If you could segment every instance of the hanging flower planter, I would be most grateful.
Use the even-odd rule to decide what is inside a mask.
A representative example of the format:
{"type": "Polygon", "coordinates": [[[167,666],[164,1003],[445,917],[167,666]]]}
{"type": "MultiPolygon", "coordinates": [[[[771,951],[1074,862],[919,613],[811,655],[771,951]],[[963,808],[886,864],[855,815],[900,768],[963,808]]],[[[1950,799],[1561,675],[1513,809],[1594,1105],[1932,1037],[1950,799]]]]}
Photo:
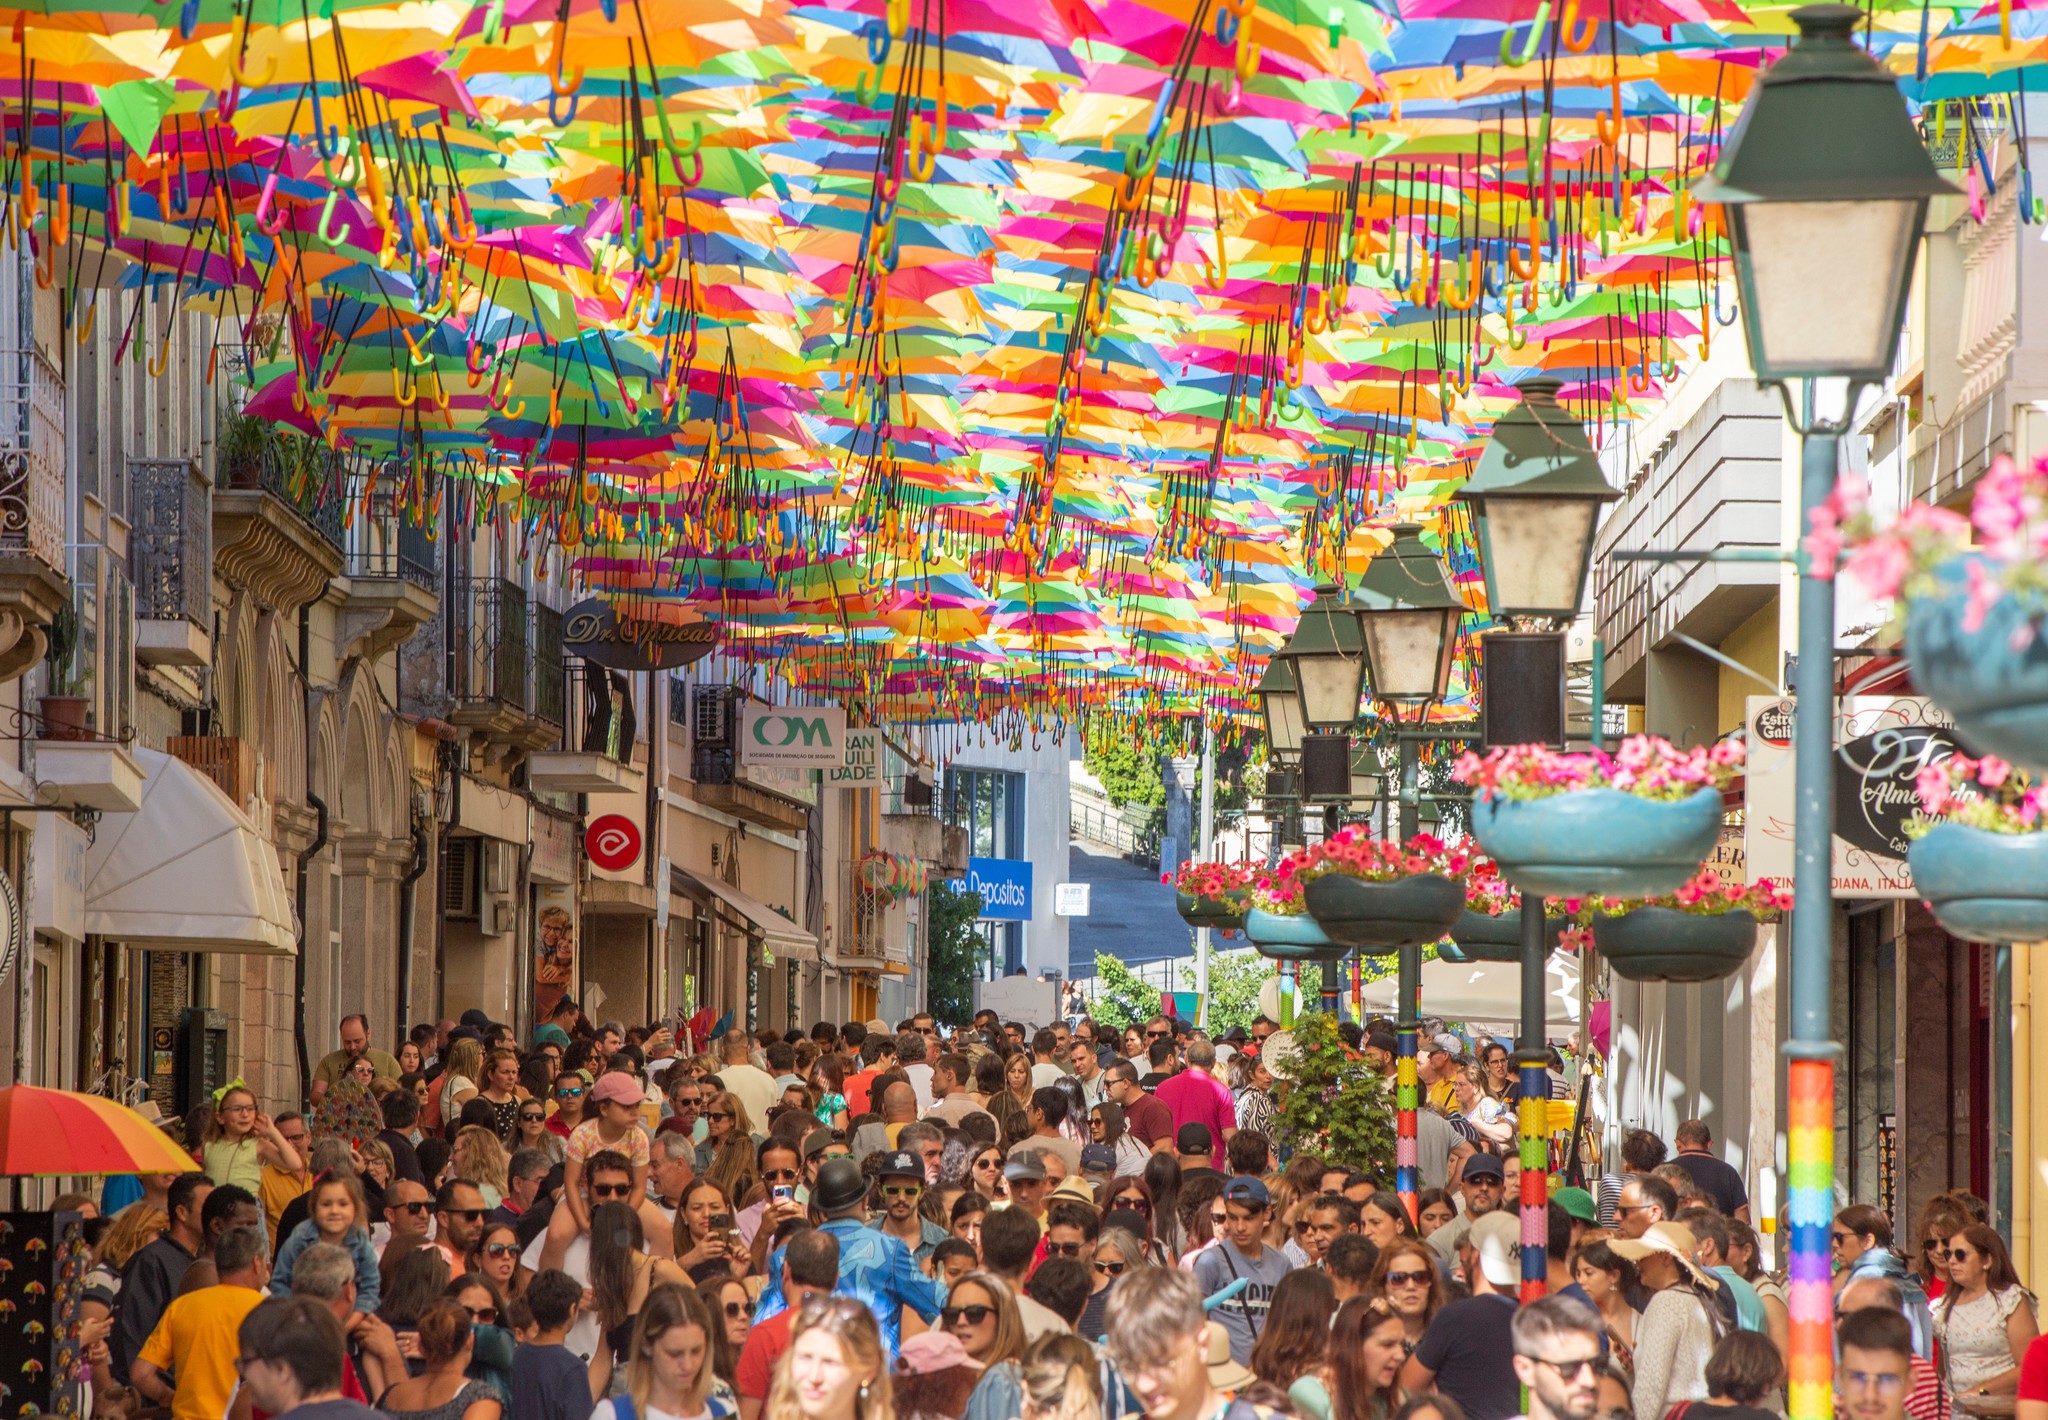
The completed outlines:
{"type": "Polygon", "coordinates": [[[1595,916],[1592,928],[1593,942],[1616,974],[1633,981],[1701,982],[1725,978],[1743,967],[1755,945],[1757,919],[1747,909],[1707,914],[1660,906],[1640,906],[1617,916],[1595,916]]]}
{"type": "MultiPolygon", "coordinates": [[[[1459,952],[1458,961],[1517,962],[1521,959],[1521,911],[1512,907],[1494,916],[1466,909],[1449,930],[1449,942],[1459,952]]],[[[1561,934],[1572,930],[1572,920],[1566,916],[1546,914],[1546,953],[1558,947],[1561,934]]],[[[1440,948],[1440,954],[1452,959],[1440,948]]]]}
{"type": "Polygon", "coordinates": [[[2044,636],[2039,604],[2033,599],[2006,595],[1987,605],[1979,605],[1977,588],[1996,575],[1990,560],[1973,553],[1950,558],[1929,572],[1930,591],[1909,601],[1904,647],[1915,684],[1954,716],[1957,736],[1973,750],[1993,754],[2032,769],[2048,771],[2048,636],[2044,636]]]}
{"type": "Polygon", "coordinates": [[[1907,854],[1915,888],[1946,931],[1970,941],[2029,942],[2048,939],[2048,832],[2044,832],[2042,814],[2048,795],[1998,759],[1977,760],[1959,754],[1922,771],[1918,787],[1923,811],[1907,827],[1916,837],[1907,854]]]}
{"type": "Polygon", "coordinates": [[[1466,891],[1462,878],[1479,856],[1463,843],[1448,845],[1430,835],[1416,835],[1403,845],[1375,839],[1354,825],[1284,861],[1275,876],[1302,883],[1302,901],[1308,913],[1338,945],[1379,955],[1439,940],[1464,907],[1466,891]]]}
{"type": "Polygon", "coordinates": [[[1161,879],[1175,888],[1178,912],[1191,927],[1234,931],[1242,928],[1250,887],[1264,872],[1263,867],[1249,862],[1190,862],[1161,879]]]}
{"type": "Polygon", "coordinates": [[[1730,740],[1682,751],[1661,738],[1639,735],[1623,740],[1612,755],[1603,751],[1560,753],[1541,746],[1509,746],[1460,758],[1453,777],[1474,787],[1473,834],[1513,887],[1551,897],[1652,897],[1677,890],[1711,853],[1723,822],[1721,791],[1739,771],[1745,756],[1742,743],[1730,740]]]}
{"type": "Polygon", "coordinates": [[[1833,576],[1837,565],[1873,597],[1888,599],[1904,610],[1906,655],[1915,684],[1955,717],[1957,736],[1972,749],[2048,772],[2048,574],[2048,457],[2025,469],[2001,454],[1978,481],[1969,518],[1929,504],[1910,503],[1893,515],[1870,508],[1867,485],[1858,475],[1843,476],[1826,502],[1813,510],[1805,546],[1817,576],[1833,576]]]}
{"type": "Polygon", "coordinates": [[[1591,941],[1616,973],[1630,980],[1687,983],[1721,979],[1743,968],[1754,947],[1758,922],[1778,918],[1793,905],[1790,892],[1769,878],[1748,884],[1738,879],[1724,880],[1715,868],[1703,867],[1674,893],[1648,900],[1594,899],[1582,904],[1581,915],[1591,920],[1591,941]]]}
{"type": "Polygon", "coordinates": [[[1286,962],[1339,960],[1347,952],[1346,948],[1334,942],[1315,919],[1305,914],[1290,915],[1254,908],[1246,912],[1244,926],[1247,936],[1260,954],[1272,960],[1286,962]]]}

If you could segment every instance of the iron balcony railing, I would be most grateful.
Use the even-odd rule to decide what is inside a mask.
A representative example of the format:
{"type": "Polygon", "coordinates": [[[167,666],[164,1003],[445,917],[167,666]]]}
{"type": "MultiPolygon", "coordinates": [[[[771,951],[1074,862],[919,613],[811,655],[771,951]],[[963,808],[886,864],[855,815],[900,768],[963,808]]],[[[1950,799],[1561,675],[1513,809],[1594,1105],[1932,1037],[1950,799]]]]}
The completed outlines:
{"type": "Polygon", "coordinates": [[[347,539],[344,524],[348,499],[348,479],[345,461],[318,441],[293,438],[287,441],[265,440],[259,458],[221,467],[222,486],[234,490],[267,492],[287,506],[338,553],[347,553],[347,539]]]}
{"type": "Polygon", "coordinates": [[[60,574],[64,569],[65,495],[64,476],[64,413],[61,375],[39,352],[32,349],[0,352],[0,555],[28,555],[60,574]]]}
{"type": "Polygon", "coordinates": [[[529,685],[530,624],[525,593],[517,584],[501,578],[480,578],[458,584],[459,604],[449,640],[451,693],[457,701],[492,701],[521,711],[530,708],[529,685]]]}
{"type": "Polygon", "coordinates": [[[130,546],[134,570],[136,614],[143,621],[185,621],[204,628],[209,626],[212,572],[210,493],[196,461],[190,459],[128,460],[133,522],[130,546]]]}
{"type": "Polygon", "coordinates": [[[395,500],[388,495],[376,497],[369,517],[358,517],[349,532],[351,545],[346,559],[349,577],[380,580],[400,579],[431,590],[438,588],[436,545],[426,532],[407,518],[394,506],[395,500]]]}

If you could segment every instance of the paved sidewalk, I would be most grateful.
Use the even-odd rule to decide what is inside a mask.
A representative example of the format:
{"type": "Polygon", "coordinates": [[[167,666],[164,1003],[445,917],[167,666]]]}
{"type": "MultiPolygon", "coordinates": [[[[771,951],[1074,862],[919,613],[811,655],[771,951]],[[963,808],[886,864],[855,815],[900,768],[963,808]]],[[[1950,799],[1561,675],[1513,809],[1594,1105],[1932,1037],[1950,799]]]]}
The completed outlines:
{"type": "Polygon", "coordinates": [[[1093,978],[1097,952],[1116,957],[1132,965],[1194,955],[1192,934],[1176,911],[1174,894],[1153,871],[1123,859],[1112,849],[1077,838],[1071,842],[1067,881],[1092,883],[1090,917],[1069,919],[1070,978],[1093,978]]]}

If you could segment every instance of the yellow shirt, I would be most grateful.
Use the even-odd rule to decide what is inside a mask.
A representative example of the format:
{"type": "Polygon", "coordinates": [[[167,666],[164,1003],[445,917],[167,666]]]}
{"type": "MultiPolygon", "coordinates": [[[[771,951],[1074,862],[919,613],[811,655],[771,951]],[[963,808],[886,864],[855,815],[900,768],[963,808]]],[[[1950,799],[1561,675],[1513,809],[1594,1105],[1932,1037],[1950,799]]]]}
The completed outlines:
{"type": "Polygon", "coordinates": [[[174,1420],[221,1420],[237,1381],[238,1333],[240,1323],[264,1298],[263,1292],[240,1286],[215,1284],[173,1299],[140,1351],[139,1358],[175,1375],[175,1394],[171,1409],[174,1420]]]}
{"type": "Polygon", "coordinates": [[[297,1175],[283,1171],[266,1162],[262,1168],[259,1198],[266,1218],[273,1254],[283,1240],[279,1235],[281,1215],[290,1202],[307,1191],[309,1185],[297,1175]]]}

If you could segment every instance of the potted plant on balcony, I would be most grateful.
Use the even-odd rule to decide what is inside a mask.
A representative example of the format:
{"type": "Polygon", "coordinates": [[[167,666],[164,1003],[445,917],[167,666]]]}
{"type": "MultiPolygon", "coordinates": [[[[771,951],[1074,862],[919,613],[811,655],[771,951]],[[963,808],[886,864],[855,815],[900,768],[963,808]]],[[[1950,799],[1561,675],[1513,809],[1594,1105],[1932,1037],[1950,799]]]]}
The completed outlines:
{"type": "Polygon", "coordinates": [[[1291,855],[1272,871],[1260,871],[1247,889],[1244,930],[1255,948],[1268,959],[1284,962],[1340,960],[1345,952],[1306,911],[1301,883],[1290,870],[1297,855],[1291,855]]]}
{"type": "Polygon", "coordinates": [[[2048,605],[2048,457],[2025,468],[2001,454],[1978,481],[1969,518],[1943,508],[1913,502],[1895,514],[1874,510],[1861,477],[1844,476],[1827,502],[1814,511],[1805,546],[1817,575],[1832,575],[1838,567],[1870,595],[1892,600],[1903,617],[1905,654],[1916,686],[1953,715],[1958,736],[1970,748],[2037,771],[2048,771],[2048,639],[2041,634],[2048,605]]]}
{"type": "Polygon", "coordinates": [[[1350,825],[1291,859],[1291,874],[1302,884],[1304,907],[1335,943],[1377,955],[1441,939],[1462,912],[1466,895],[1463,880],[1477,854],[1464,840],[1448,845],[1433,836],[1420,834],[1403,843],[1371,838],[1362,826],[1350,825]]]}
{"type": "Polygon", "coordinates": [[[1249,862],[1189,862],[1182,864],[1177,871],[1161,878],[1175,889],[1179,913],[1190,926],[1235,931],[1244,926],[1248,889],[1263,869],[1249,862]]]}
{"type": "Polygon", "coordinates": [[[1635,981],[1698,982],[1721,979],[1742,968],[1754,947],[1758,922],[1777,919],[1793,905],[1790,890],[1767,878],[1753,884],[1722,878],[1717,869],[1705,867],[1673,893],[1648,899],[1592,898],[1578,907],[1590,921],[1593,944],[1617,974],[1635,981]]]}
{"type": "MultiPolygon", "coordinates": [[[[1455,961],[1515,962],[1521,959],[1521,914],[1519,894],[1499,876],[1497,865],[1479,856],[1466,878],[1466,907],[1449,931],[1447,944],[1438,950],[1445,959],[1455,961]]],[[[1555,899],[1546,899],[1545,914],[1549,930],[1546,952],[1571,939],[1575,933],[1571,916],[1550,909],[1559,905],[1555,899]]]]}
{"type": "Polygon", "coordinates": [[[49,692],[41,696],[38,705],[41,738],[52,740],[81,740],[90,738],[90,697],[77,693],[84,679],[76,662],[79,623],[75,607],[67,602],[59,608],[47,632],[46,660],[49,672],[49,692]]]}
{"type": "Polygon", "coordinates": [[[1741,769],[1745,750],[1737,740],[1682,751],[1659,737],[1640,735],[1623,740],[1615,751],[1557,752],[1542,746],[1503,746],[1482,757],[1469,751],[1460,757],[1452,776],[1474,788],[1473,835],[1513,887],[1555,898],[1594,894],[1648,897],[1677,890],[1711,853],[1722,823],[1721,791],[1741,769]]]}
{"type": "Polygon", "coordinates": [[[272,436],[268,423],[257,415],[223,410],[220,420],[216,444],[217,481],[220,486],[232,488],[254,488],[260,485],[262,459],[272,436]]]}
{"type": "Polygon", "coordinates": [[[1915,888],[1946,931],[1964,939],[1994,942],[2028,942],[2048,939],[2048,831],[2044,831],[2043,810],[2048,807],[2048,791],[1995,755],[1979,759],[1959,754],[1921,770],[1916,787],[1922,809],[1905,827],[1914,839],[1907,856],[1915,888]]]}

